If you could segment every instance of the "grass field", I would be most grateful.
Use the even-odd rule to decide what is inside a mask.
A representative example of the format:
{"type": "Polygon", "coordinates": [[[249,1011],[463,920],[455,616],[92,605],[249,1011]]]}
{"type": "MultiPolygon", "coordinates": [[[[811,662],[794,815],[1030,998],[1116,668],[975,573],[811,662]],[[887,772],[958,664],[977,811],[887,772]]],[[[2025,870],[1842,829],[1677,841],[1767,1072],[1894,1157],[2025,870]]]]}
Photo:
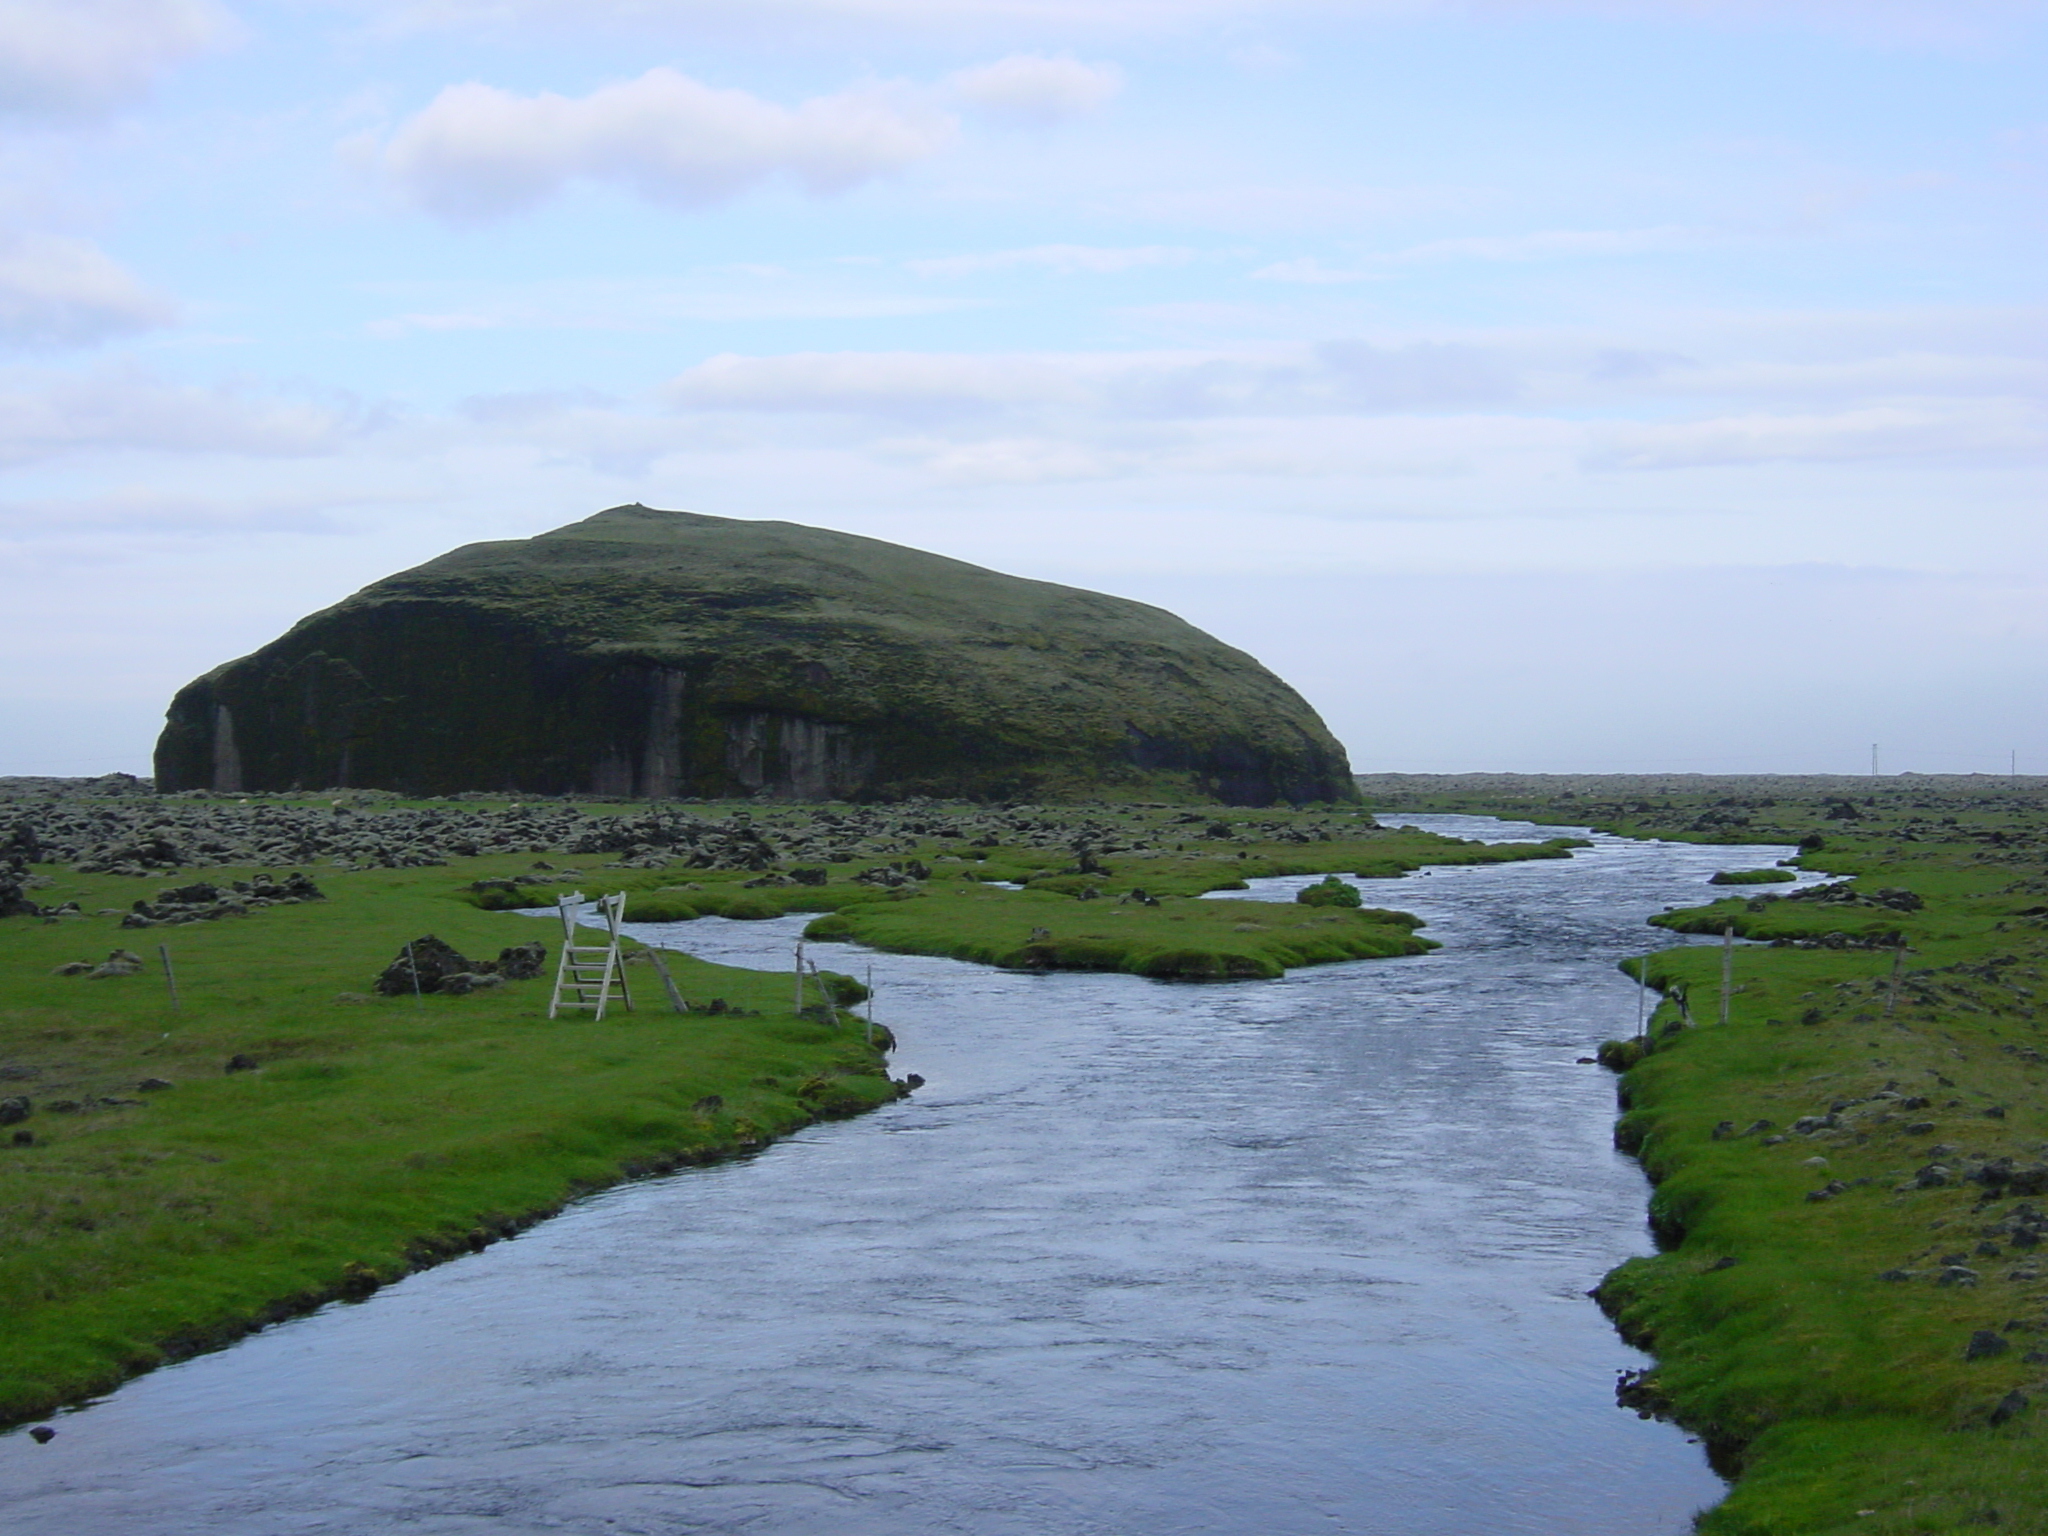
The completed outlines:
{"type": "Polygon", "coordinates": [[[650,966],[635,965],[637,1011],[545,1018],[558,926],[503,909],[551,903],[558,892],[628,890],[631,919],[824,913],[815,926],[887,947],[1035,967],[1104,967],[1219,979],[1428,947],[1400,913],[1192,899],[1257,875],[1341,871],[1388,875],[1430,864],[1567,856],[1565,845],[1495,848],[1377,827],[1350,809],[1191,813],[1180,807],[1010,808],[603,807],[417,802],[351,791],[347,796],[20,801],[12,848],[28,850],[26,899],[66,915],[0,918],[0,1102],[0,1202],[0,1422],[21,1422],[151,1367],[505,1237],[578,1195],[631,1176],[743,1152],[820,1117],[856,1113],[900,1094],[860,1026],[796,1014],[788,977],[668,959],[693,1012],[673,1013],[650,966]],[[287,850],[325,898],[170,926],[122,927],[122,913],[200,878],[222,887],[259,872],[232,850],[265,845],[287,850]],[[478,960],[538,937],[551,949],[544,977],[455,996],[377,996],[371,983],[407,942],[432,934],[478,960]],[[131,975],[55,974],[119,948],[145,962],[131,975]],[[175,965],[178,1007],[157,961],[161,943],[175,965]]]}
{"type": "MultiPolygon", "coordinates": [[[[675,1015],[649,967],[635,965],[637,1010],[545,1019],[558,925],[479,911],[457,897],[450,869],[319,874],[326,900],[167,929],[123,930],[106,918],[47,923],[12,919],[0,931],[8,979],[0,1016],[0,1096],[22,1096],[33,1113],[0,1135],[0,1286],[8,1340],[0,1356],[0,1418],[16,1421],[329,1298],[359,1295],[408,1270],[506,1236],[578,1194],[638,1173],[738,1152],[826,1114],[854,1113],[898,1094],[856,1024],[837,1029],[793,1014],[789,980],[672,957],[667,963],[688,1000],[749,1010],[675,1015]],[[548,976],[459,997],[376,997],[370,983],[404,943],[430,932],[479,957],[540,936],[551,948],[548,976]],[[141,974],[95,979],[51,975],[63,962],[101,958],[118,946],[146,957],[141,974]],[[182,1006],[173,1010],[156,951],[171,949],[182,1006]],[[226,1071],[236,1055],[255,1061],[254,1070],[226,1071]]],[[[164,882],[61,875],[39,895],[121,907],[164,882]]],[[[482,859],[468,873],[501,872],[482,859]]]]}

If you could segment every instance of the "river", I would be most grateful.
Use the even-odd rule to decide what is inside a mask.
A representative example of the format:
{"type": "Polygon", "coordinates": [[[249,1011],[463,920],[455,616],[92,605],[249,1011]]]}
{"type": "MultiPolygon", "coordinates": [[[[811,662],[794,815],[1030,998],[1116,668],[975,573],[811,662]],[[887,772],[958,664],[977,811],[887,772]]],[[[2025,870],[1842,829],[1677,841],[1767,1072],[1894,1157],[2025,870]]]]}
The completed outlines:
{"type": "MultiPolygon", "coordinates": [[[[614,1188],[509,1242],[142,1378],[60,1420],[51,1445],[0,1436],[0,1503],[14,1529],[80,1536],[497,1536],[758,1533],[762,1536],[1307,1536],[1678,1536],[1722,1488],[1684,1433],[1615,1408],[1613,1373],[1640,1364],[1584,1295],[1609,1266],[1648,1248],[1641,1174],[1611,1149],[1612,1079],[1577,1059],[1635,1026],[1637,996],[1615,961],[1662,941],[1642,924],[1659,907],[1701,901],[1713,870],[1770,862],[1790,850],[1641,843],[1598,835],[1571,860],[1436,870],[1366,886],[1369,901],[1417,912],[1444,947],[1431,955],[1309,968],[1273,982],[1176,985],[1120,975],[1003,973],[955,962],[812,945],[821,965],[876,977],[879,1015],[901,1038],[893,1069],[928,1079],[916,1096],[854,1121],[815,1126],[746,1160],[614,1188]]],[[[711,959],[782,968],[802,921],[702,921],[632,930],[711,959]]],[[[1556,833],[1482,818],[1406,816],[1408,823],[1493,840],[1556,833]]],[[[1250,894],[1286,901],[1304,880],[1283,878],[1250,894]]]]}

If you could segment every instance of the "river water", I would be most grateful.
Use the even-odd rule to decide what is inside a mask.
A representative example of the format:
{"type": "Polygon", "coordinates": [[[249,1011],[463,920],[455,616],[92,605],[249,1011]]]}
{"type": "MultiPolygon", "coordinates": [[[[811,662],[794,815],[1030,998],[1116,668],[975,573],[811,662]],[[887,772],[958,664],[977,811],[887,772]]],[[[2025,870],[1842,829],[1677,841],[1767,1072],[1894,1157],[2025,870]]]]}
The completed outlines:
{"type": "MultiPolygon", "coordinates": [[[[1772,861],[1790,850],[1637,843],[1602,836],[1571,860],[1431,871],[1366,886],[1368,901],[1418,912],[1444,948],[1427,956],[1309,968],[1274,982],[1176,985],[1117,975],[1003,973],[955,962],[812,945],[825,967],[876,975],[880,1016],[901,1037],[893,1068],[929,1080],[914,1097],[857,1120],[812,1127],[750,1159],[613,1189],[510,1242],[151,1375],[57,1421],[54,1442],[0,1436],[0,1503],[13,1529],[79,1536],[297,1536],[758,1533],[762,1536],[1302,1536],[1677,1536],[1722,1487],[1684,1434],[1614,1407],[1613,1373],[1641,1364],[1584,1296],[1606,1268],[1648,1248],[1640,1173],[1611,1149],[1612,1080],[1576,1059],[1635,1026],[1637,996],[1615,961],[1651,946],[1648,913],[1703,899],[1713,870],[1772,861]]],[[[782,968],[801,922],[700,921],[632,930],[712,959],[782,968]]],[[[1555,833],[1482,818],[1409,816],[1409,823],[1493,840],[1555,833]]],[[[1258,898],[1288,900],[1302,879],[1259,881],[1258,898]]]]}

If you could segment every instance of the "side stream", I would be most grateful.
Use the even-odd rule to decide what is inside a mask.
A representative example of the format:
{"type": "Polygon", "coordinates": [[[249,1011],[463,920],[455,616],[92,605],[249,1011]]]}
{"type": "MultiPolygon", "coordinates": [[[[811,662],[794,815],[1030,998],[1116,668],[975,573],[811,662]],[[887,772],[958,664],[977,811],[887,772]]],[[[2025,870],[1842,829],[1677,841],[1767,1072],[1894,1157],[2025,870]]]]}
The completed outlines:
{"type": "MultiPolygon", "coordinates": [[[[1445,948],[1431,955],[1312,968],[1274,982],[1198,985],[1114,975],[1001,973],[950,961],[812,945],[823,966],[876,977],[879,1017],[903,1042],[892,1066],[928,1079],[917,1096],[855,1121],[816,1126],[750,1160],[612,1189],[514,1241],[150,1376],[61,1421],[51,1446],[0,1438],[0,1496],[24,1529],[195,1535],[709,1532],[1123,1536],[1127,1533],[1676,1536],[1722,1489],[1684,1434],[1614,1407],[1613,1374],[1641,1363],[1583,1295],[1610,1266],[1648,1247],[1641,1174],[1611,1149],[1612,1080],[1577,1059],[1635,1024],[1636,993],[1615,962],[1667,941],[1642,924],[1658,907],[1698,901],[1713,870],[1773,861],[1790,851],[1596,840],[1572,860],[1431,871],[1367,886],[1368,901],[1419,912],[1445,948]]],[[[639,937],[731,963],[782,969],[804,920],[709,920],[634,929],[639,937]]],[[[1412,816],[1428,829],[1497,839],[1559,834],[1483,818],[1412,816]]],[[[1288,900],[1305,879],[1259,881],[1257,899],[1288,900]]]]}

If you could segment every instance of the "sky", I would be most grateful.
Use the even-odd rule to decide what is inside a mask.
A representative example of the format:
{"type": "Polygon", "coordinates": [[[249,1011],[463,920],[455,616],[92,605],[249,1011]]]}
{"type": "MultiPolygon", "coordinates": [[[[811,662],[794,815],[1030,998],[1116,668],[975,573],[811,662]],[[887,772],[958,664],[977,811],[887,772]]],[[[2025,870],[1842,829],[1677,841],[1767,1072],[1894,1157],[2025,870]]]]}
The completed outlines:
{"type": "Polygon", "coordinates": [[[1161,605],[1260,658],[1312,701],[1363,771],[1870,772],[2048,772],[2048,260],[2048,0],[560,0],[0,0],[0,774],[142,773],[173,691],[380,577],[472,541],[525,537],[624,503],[825,526],[1161,605]]]}

